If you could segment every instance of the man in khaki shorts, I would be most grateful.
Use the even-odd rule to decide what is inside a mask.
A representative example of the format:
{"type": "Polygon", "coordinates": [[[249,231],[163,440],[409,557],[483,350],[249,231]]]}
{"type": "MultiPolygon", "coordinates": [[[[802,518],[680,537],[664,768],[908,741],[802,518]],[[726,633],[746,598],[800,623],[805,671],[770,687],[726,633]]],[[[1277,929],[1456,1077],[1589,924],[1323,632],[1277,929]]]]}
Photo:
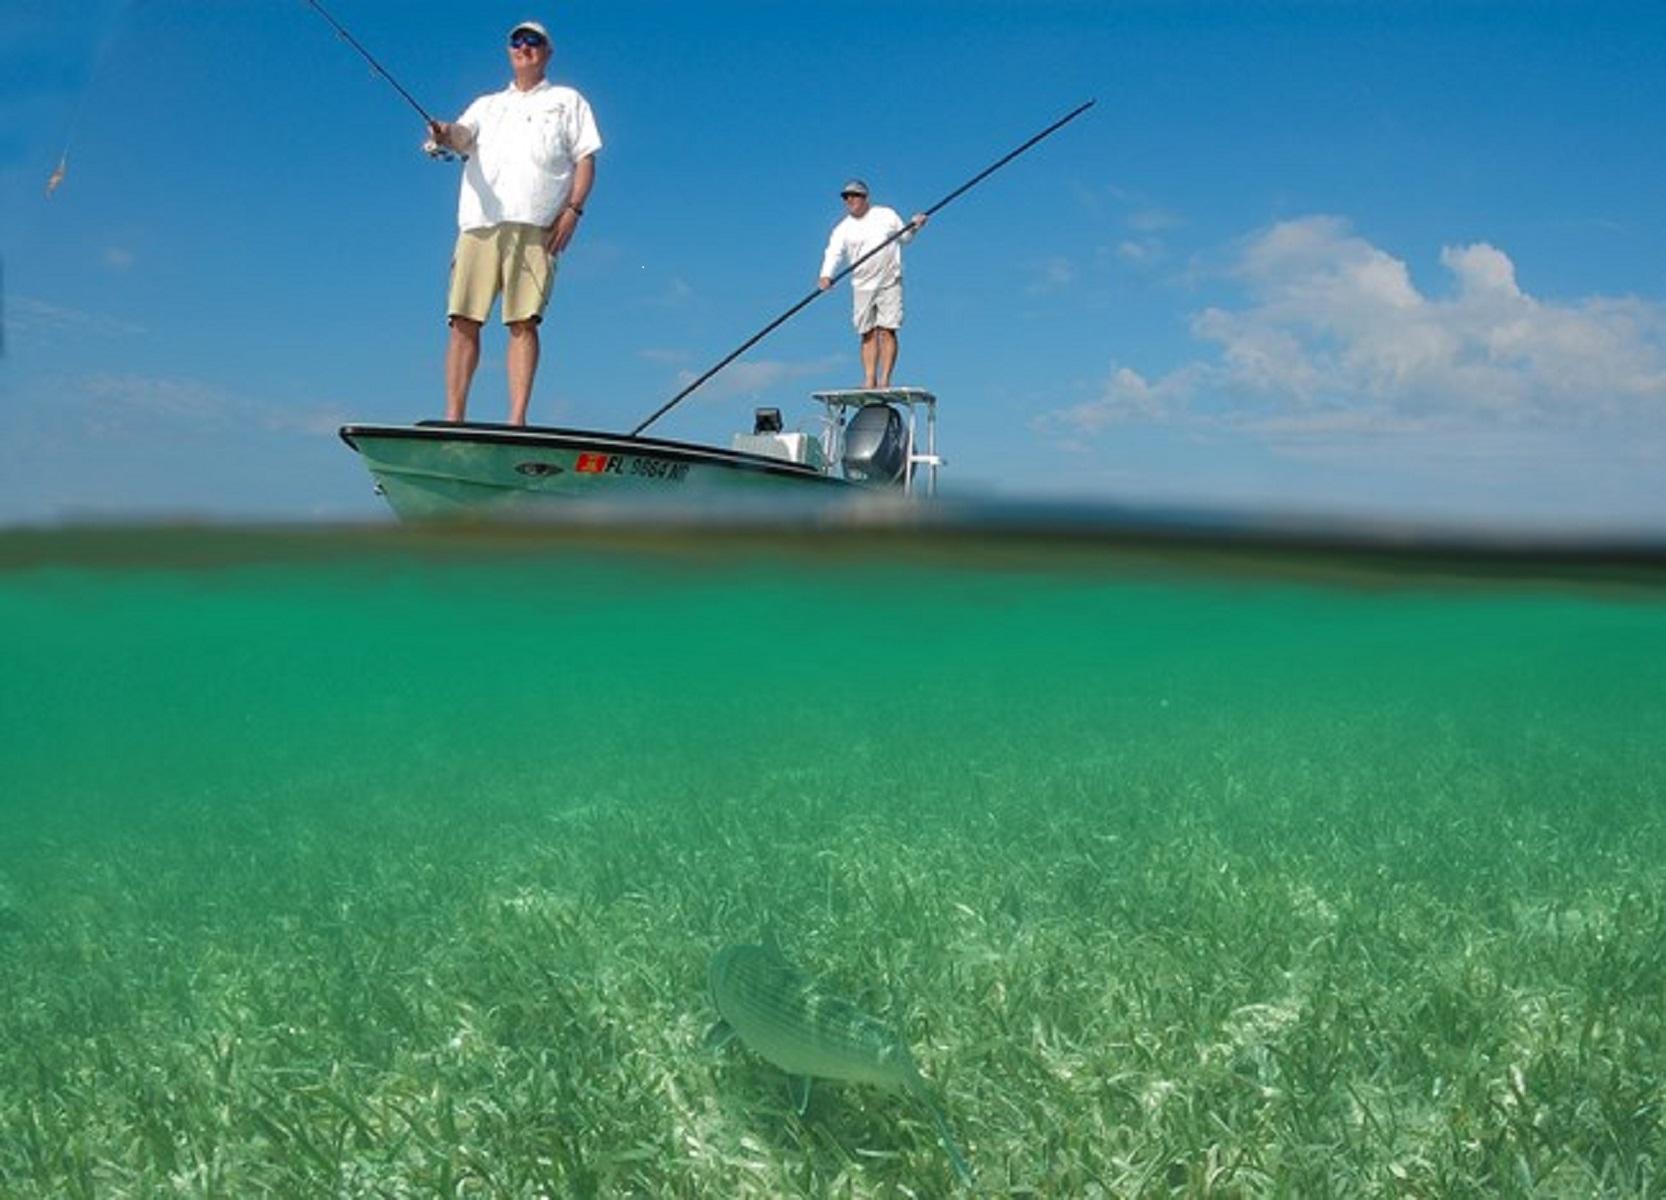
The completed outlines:
{"type": "Polygon", "coordinates": [[[466,156],[458,209],[460,231],[453,257],[448,305],[450,333],[445,362],[446,420],[464,420],[470,385],[480,357],[480,331],[497,296],[502,296],[501,318],[509,330],[507,365],[510,424],[524,425],[540,351],[539,325],[553,285],[556,258],[572,240],[595,177],[594,155],[603,145],[588,102],[573,88],[551,85],[545,77],[553,49],[547,29],[536,21],[522,21],[509,31],[508,59],[515,78],[506,89],[478,97],[455,122],[431,122],[432,141],[466,156]]]}
{"type": "Polygon", "coordinates": [[[870,204],[868,187],[861,179],[851,179],[840,190],[847,214],[833,229],[824,254],[818,285],[823,292],[832,286],[832,278],[841,259],[857,265],[851,274],[854,305],[853,320],[861,339],[860,348],[865,388],[889,388],[898,350],[897,332],[903,320],[901,252],[899,242],[909,241],[928,220],[926,213],[916,214],[906,226],[893,208],[870,204]],[[869,253],[906,228],[907,232],[871,258],[861,261],[869,253]]]}

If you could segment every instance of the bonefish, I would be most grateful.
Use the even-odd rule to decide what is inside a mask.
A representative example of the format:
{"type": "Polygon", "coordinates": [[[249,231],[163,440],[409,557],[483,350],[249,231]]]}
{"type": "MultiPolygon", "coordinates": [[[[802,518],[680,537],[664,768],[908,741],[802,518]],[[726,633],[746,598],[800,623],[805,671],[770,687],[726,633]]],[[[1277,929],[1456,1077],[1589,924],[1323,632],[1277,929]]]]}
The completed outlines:
{"type": "Polygon", "coordinates": [[[829,993],[787,961],[771,935],[763,945],[732,945],[716,953],[707,972],[712,1000],[721,1018],[706,1036],[707,1046],[718,1047],[736,1037],[760,1056],[786,1072],[800,1113],[807,1107],[811,1078],[818,1077],[908,1091],[930,1111],[956,1174],[965,1182],[971,1181],[971,1171],[956,1145],[944,1116],[919,1073],[906,1043],[890,1028],[843,999],[829,993]]]}

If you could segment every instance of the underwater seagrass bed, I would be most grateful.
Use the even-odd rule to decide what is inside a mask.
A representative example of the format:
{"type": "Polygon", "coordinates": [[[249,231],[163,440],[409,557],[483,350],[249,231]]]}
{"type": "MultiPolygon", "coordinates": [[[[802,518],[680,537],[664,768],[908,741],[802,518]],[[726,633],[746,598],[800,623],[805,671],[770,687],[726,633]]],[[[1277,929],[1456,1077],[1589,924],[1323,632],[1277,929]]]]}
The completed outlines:
{"type": "Polygon", "coordinates": [[[955,1184],[929,1115],[904,1095],[823,1082],[799,1117],[780,1073],[738,1045],[706,1051],[708,956],[773,929],[794,961],[906,1035],[987,1195],[1027,1196],[1649,1196],[1666,1186],[1666,588],[1649,566],[1616,584],[1577,570],[1298,564],[1094,547],[1009,553],[845,538],[827,547],[541,534],[473,541],[362,533],[221,535],[191,530],[0,537],[0,1196],[946,1196],[955,1184]]]}

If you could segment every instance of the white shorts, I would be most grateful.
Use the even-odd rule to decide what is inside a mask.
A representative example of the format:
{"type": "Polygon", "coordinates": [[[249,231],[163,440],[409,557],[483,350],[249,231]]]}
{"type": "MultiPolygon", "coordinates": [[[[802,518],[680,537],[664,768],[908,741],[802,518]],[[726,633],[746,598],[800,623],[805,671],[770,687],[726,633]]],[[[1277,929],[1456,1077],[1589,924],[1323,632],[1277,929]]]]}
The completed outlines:
{"type": "Polygon", "coordinates": [[[899,329],[903,321],[902,287],[900,282],[872,289],[853,289],[854,307],[853,320],[857,332],[864,335],[876,328],[894,330],[899,329]]]}

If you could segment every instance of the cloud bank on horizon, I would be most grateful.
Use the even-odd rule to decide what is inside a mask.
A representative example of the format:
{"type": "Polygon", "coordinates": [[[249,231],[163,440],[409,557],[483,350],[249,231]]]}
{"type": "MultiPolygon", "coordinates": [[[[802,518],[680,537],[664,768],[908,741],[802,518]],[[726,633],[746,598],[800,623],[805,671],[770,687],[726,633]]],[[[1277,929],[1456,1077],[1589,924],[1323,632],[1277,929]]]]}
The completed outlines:
{"type": "Polygon", "coordinates": [[[1243,305],[1205,307],[1190,317],[1190,334],[1211,351],[1157,375],[1117,363],[1096,397],[1037,418],[1036,429],[1082,449],[1113,427],[1139,424],[1170,425],[1287,443],[1323,438],[1594,429],[1657,431],[1666,412],[1666,308],[1645,299],[1597,295],[1566,303],[1537,298],[1522,289],[1509,254],[1488,242],[1444,246],[1438,256],[1451,281],[1445,294],[1429,295],[1416,286],[1407,263],[1358,235],[1344,217],[1314,215],[1275,224],[1241,241],[1225,276],[1245,293],[1243,305]]]}

